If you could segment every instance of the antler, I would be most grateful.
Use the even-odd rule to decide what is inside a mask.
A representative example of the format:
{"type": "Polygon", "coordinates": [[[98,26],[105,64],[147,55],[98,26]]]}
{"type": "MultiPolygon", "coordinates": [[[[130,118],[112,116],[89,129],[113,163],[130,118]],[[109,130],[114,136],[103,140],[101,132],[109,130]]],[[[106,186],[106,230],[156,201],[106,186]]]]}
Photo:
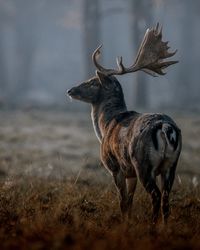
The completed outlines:
{"type": "Polygon", "coordinates": [[[178,63],[178,61],[164,61],[164,59],[171,57],[176,54],[177,50],[173,52],[168,52],[169,47],[168,46],[168,42],[162,42],[162,28],[163,27],[159,28],[159,24],[158,22],[155,28],[147,29],[141,44],[138,51],[134,64],[127,68],[123,64],[123,59],[124,58],[120,57],[116,59],[118,67],[118,69],[107,69],[102,66],[98,63],[98,58],[100,54],[100,49],[102,45],[97,48],[94,52],[92,56],[93,61],[97,69],[106,75],[120,75],[137,71],[141,70],[153,76],[157,76],[157,74],[162,75],[166,74],[162,70],[173,64],[178,63]]]}

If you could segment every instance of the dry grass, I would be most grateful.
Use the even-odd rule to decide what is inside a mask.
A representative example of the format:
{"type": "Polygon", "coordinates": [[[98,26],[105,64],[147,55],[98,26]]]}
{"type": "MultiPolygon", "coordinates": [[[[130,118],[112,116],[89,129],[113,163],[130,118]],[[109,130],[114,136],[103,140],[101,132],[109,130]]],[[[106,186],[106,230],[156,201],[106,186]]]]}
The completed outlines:
{"type": "Polygon", "coordinates": [[[33,112],[29,114],[20,112],[13,114],[5,113],[0,117],[6,117],[0,121],[0,171],[1,176],[0,183],[0,249],[125,249],[200,249],[200,207],[199,162],[200,144],[198,137],[200,120],[198,116],[178,117],[178,121],[182,128],[184,136],[184,147],[175,184],[171,196],[171,214],[168,225],[163,227],[161,219],[157,226],[153,227],[150,222],[151,206],[149,197],[140,185],[137,188],[133,208],[133,217],[128,224],[121,221],[116,191],[111,178],[101,166],[98,160],[98,145],[90,124],[84,117],[63,116],[63,112],[55,114],[33,112]]]}
{"type": "Polygon", "coordinates": [[[113,184],[105,183],[91,177],[80,179],[75,184],[73,179],[64,180],[60,181],[50,180],[45,181],[40,179],[12,180],[2,183],[0,190],[0,228],[1,249],[144,249],[200,249],[200,208],[199,189],[191,189],[184,187],[175,188],[171,196],[171,215],[168,226],[163,226],[161,220],[156,227],[152,227],[150,223],[150,199],[140,186],[136,192],[133,209],[133,217],[128,224],[121,222],[116,192],[113,184]]]}

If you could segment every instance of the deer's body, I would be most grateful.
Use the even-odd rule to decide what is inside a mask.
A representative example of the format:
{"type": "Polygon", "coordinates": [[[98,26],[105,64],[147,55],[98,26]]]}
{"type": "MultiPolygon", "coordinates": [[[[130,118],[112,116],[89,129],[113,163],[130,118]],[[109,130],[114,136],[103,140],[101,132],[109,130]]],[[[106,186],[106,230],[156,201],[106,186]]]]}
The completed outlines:
{"type": "MultiPolygon", "coordinates": [[[[114,178],[115,183],[120,195],[120,207],[123,215],[130,215],[133,198],[137,181],[138,178],[146,190],[151,195],[153,208],[153,222],[157,221],[161,204],[162,202],[162,212],[164,221],[167,220],[169,213],[169,196],[174,180],[176,167],[181,149],[181,134],[180,130],[175,123],[169,116],[162,114],[143,114],[127,110],[121,85],[115,77],[109,75],[112,70],[107,70],[109,74],[99,71],[96,72],[97,76],[68,91],[68,94],[73,98],[87,102],[92,105],[92,111],[91,115],[95,132],[101,144],[101,159],[104,165],[110,172],[114,178]],[[159,174],[161,177],[161,190],[157,187],[156,178],[159,174]]],[[[126,70],[121,61],[120,68],[122,74],[126,70]]],[[[97,64],[96,64],[102,71],[106,70],[97,64]]],[[[172,62],[163,62],[164,63],[170,65],[172,62]]],[[[155,71],[161,73],[156,67],[155,71]]],[[[117,75],[117,70],[113,72],[117,75]]]]}
{"type": "Polygon", "coordinates": [[[168,168],[163,166],[166,164],[172,162],[172,164],[177,157],[177,141],[180,135],[179,130],[173,121],[168,116],[161,114],[139,114],[133,111],[129,112],[120,113],[113,118],[106,128],[105,133],[102,139],[101,148],[101,158],[104,163],[111,172],[122,171],[126,178],[136,177],[136,173],[142,173],[142,171],[148,172],[152,176],[156,176],[168,168]],[[166,126],[171,129],[172,132],[168,135],[164,131],[166,126]],[[145,169],[144,165],[147,161],[149,166],[145,169]],[[173,139],[173,133],[175,136],[175,142],[173,139]],[[111,158],[114,163],[113,165],[110,160],[111,158]]]}

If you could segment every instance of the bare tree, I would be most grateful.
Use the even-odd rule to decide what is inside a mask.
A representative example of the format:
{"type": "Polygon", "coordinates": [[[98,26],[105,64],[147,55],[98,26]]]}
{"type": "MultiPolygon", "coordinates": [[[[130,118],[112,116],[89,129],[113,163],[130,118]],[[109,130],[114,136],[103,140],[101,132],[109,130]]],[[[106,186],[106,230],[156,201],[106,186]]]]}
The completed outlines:
{"type": "Polygon", "coordinates": [[[99,45],[100,39],[100,4],[99,0],[84,0],[83,3],[83,26],[84,38],[83,36],[84,42],[84,48],[85,67],[86,77],[90,77],[93,73],[94,71],[94,67],[91,60],[91,55],[95,48],[99,45]]]}
{"type": "MultiPolygon", "coordinates": [[[[152,22],[152,16],[151,18],[152,10],[152,1],[136,0],[130,0],[131,10],[130,15],[131,13],[131,28],[134,46],[135,46],[135,52],[137,49],[137,47],[141,40],[142,29],[143,31],[147,26],[151,26],[152,22]]],[[[139,73],[134,76],[135,81],[134,96],[134,104],[138,107],[144,107],[147,105],[148,99],[146,80],[146,76],[142,74],[139,73]]]]}
{"type": "Polygon", "coordinates": [[[16,12],[14,25],[15,35],[16,53],[18,58],[17,67],[17,72],[18,72],[15,84],[15,86],[12,91],[10,96],[15,95],[16,101],[22,101],[26,96],[30,88],[32,76],[31,77],[34,61],[35,53],[37,46],[37,41],[36,37],[37,31],[37,8],[38,2],[34,3],[29,1],[24,0],[20,0],[15,3],[16,12]],[[17,92],[17,98],[16,95],[16,90],[17,92]]]}
{"type": "Polygon", "coordinates": [[[0,42],[0,104],[2,101],[2,103],[6,102],[6,98],[9,87],[9,82],[7,70],[6,59],[5,43],[4,36],[4,32],[11,19],[9,15],[9,10],[7,7],[7,2],[3,1],[0,1],[0,35],[1,33],[0,42]]]}
{"type": "MultiPolygon", "coordinates": [[[[5,59],[4,48],[4,42],[2,38],[0,38],[0,102],[1,102],[5,101],[3,100],[6,94],[6,88],[8,84],[8,83],[7,80],[8,82],[6,71],[5,59]]],[[[0,21],[0,32],[2,35],[3,31],[2,33],[3,28],[2,25],[3,27],[1,20],[0,21]]],[[[1,17],[1,12],[0,15],[1,17]]]]}
{"type": "Polygon", "coordinates": [[[183,18],[181,27],[180,32],[182,44],[181,43],[182,51],[184,51],[184,56],[185,60],[181,60],[181,63],[180,72],[178,76],[178,81],[176,93],[176,96],[178,96],[178,105],[182,105],[186,103],[189,105],[193,103],[192,94],[192,89],[195,83],[191,81],[195,81],[196,80],[191,77],[194,70],[193,64],[194,66],[195,64],[195,54],[194,47],[195,49],[195,44],[194,33],[195,35],[194,25],[195,19],[193,14],[195,13],[195,9],[197,6],[195,0],[192,5],[191,2],[186,0],[185,0],[181,3],[185,5],[184,6],[183,11],[184,9],[184,18],[183,18]],[[188,69],[190,70],[190,74],[188,74],[188,69]]]}

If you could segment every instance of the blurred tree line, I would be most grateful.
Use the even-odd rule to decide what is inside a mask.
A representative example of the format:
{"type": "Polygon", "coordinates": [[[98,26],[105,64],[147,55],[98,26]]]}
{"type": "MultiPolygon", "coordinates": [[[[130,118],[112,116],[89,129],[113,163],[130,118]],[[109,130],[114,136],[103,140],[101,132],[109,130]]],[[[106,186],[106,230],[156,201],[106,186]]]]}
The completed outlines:
{"type": "Polygon", "coordinates": [[[152,27],[159,20],[164,26],[164,41],[166,36],[170,41],[173,48],[179,48],[177,58],[181,60],[178,66],[174,66],[173,70],[169,69],[166,78],[152,79],[140,72],[123,78],[128,83],[124,88],[130,104],[139,107],[155,107],[161,105],[168,107],[198,108],[200,95],[199,76],[198,68],[200,56],[199,46],[200,36],[198,32],[200,21],[199,11],[200,4],[198,0],[189,1],[185,0],[115,0],[104,1],[96,0],[33,0],[0,0],[0,104],[5,105],[49,104],[64,104],[64,91],[78,82],[94,75],[95,68],[92,64],[91,55],[94,49],[103,42],[102,63],[109,67],[116,67],[116,64],[110,65],[117,55],[123,55],[128,66],[132,61],[147,27],[152,27]]]}

